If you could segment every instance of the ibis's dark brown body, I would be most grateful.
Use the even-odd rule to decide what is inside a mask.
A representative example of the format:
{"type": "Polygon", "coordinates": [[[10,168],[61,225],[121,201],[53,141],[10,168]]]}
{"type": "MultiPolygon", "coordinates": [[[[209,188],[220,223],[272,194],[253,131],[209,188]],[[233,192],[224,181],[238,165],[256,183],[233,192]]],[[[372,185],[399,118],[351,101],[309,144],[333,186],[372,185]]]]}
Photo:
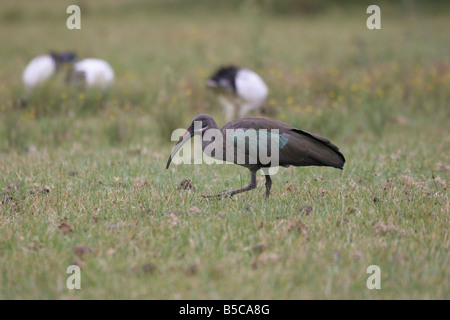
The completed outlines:
{"type": "MultiPolygon", "coordinates": [[[[284,136],[288,139],[286,144],[280,151],[279,166],[286,166],[292,165],[297,166],[329,166],[337,168],[342,168],[345,161],[344,157],[337,147],[327,139],[315,134],[300,130],[280,121],[264,118],[244,118],[232,121],[226,124],[221,130],[224,135],[227,129],[251,129],[258,130],[265,129],[269,131],[274,129],[278,130],[279,134],[284,136]]],[[[258,163],[255,168],[257,170],[265,166],[258,163]]]]}
{"type": "MultiPolygon", "coordinates": [[[[223,145],[224,151],[221,158],[214,155],[212,156],[221,160],[225,160],[226,150],[225,151],[227,137],[226,132],[227,129],[244,130],[252,129],[257,131],[264,129],[269,132],[275,129],[283,141],[279,146],[279,165],[286,167],[291,165],[296,166],[328,166],[342,169],[345,162],[345,158],[336,145],[332,144],[329,140],[318,135],[301,130],[279,121],[265,118],[244,118],[232,121],[226,124],[221,130],[224,142],[223,145]]],[[[251,164],[247,161],[242,164],[237,161],[236,155],[233,162],[241,165],[247,168],[251,171],[251,183],[246,187],[240,189],[224,192],[215,196],[220,197],[229,196],[256,188],[256,173],[259,169],[268,167],[271,165],[258,162],[251,164]]],[[[192,136],[196,134],[203,135],[207,129],[218,129],[218,126],[212,117],[208,115],[200,115],[193,119],[191,126],[187,129],[186,134],[192,136]],[[200,121],[202,129],[197,132],[194,131],[194,121],[200,121]]],[[[169,159],[167,165],[167,169],[175,154],[188,139],[180,139],[169,159]]],[[[271,181],[270,176],[266,173],[266,197],[270,196],[271,181]]],[[[202,146],[203,150],[214,141],[204,141],[202,138],[202,146]]]]}

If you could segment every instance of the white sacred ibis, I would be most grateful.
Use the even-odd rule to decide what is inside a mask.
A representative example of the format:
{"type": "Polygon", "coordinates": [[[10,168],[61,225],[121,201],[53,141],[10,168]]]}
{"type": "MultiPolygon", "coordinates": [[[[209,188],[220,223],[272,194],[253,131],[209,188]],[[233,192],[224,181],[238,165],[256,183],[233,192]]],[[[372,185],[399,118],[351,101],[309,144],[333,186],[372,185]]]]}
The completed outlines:
{"type": "Polygon", "coordinates": [[[50,54],[37,56],[29,62],[24,71],[22,75],[22,79],[25,86],[29,91],[38,85],[43,83],[51,78],[58,70],[62,64],[68,63],[72,63],[76,60],[76,56],[74,52],[69,52],[59,53],[51,52],[50,54]]]}
{"type": "Polygon", "coordinates": [[[91,58],[87,58],[82,60],[75,63],[72,70],[70,70],[68,77],[68,81],[72,81],[77,83],[81,82],[89,88],[94,87],[105,89],[113,83],[114,79],[114,73],[113,69],[110,64],[105,61],[100,59],[91,58]]]}
{"type": "Polygon", "coordinates": [[[217,92],[221,103],[224,107],[226,121],[230,121],[234,118],[237,108],[239,109],[238,116],[242,119],[248,112],[260,109],[267,98],[268,92],[267,86],[261,77],[253,71],[245,68],[241,68],[233,66],[228,66],[226,67],[222,67],[213,74],[206,82],[207,86],[217,92]]]}

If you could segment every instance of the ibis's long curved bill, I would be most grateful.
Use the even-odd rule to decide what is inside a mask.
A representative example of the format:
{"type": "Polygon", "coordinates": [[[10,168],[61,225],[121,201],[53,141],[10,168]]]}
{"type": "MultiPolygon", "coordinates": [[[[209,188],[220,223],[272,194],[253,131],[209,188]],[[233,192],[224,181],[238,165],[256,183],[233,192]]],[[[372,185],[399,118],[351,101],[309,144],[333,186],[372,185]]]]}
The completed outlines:
{"type": "Polygon", "coordinates": [[[174,147],[168,160],[166,167],[166,169],[168,169],[172,160],[177,153],[187,141],[189,141],[192,135],[191,134],[189,128],[183,135],[178,142],[174,147]]]}
{"type": "Polygon", "coordinates": [[[217,87],[217,83],[214,81],[210,79],[209,78],[206,82],[207,87],[211,88],[215,88],[217,87]]]}

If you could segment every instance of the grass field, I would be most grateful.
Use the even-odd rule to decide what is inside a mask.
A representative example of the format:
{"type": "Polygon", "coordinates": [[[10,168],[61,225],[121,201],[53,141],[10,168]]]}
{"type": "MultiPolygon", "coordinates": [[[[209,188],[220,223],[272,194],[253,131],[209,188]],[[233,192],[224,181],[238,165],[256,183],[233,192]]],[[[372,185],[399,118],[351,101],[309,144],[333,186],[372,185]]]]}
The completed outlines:
{"type": "Polygon", "coordinates": [[[244,2],[240,5],[152,1],[38,1],[3,2],[0,17],[0,174],[0,299],[450,299],[449,211],[450,143],[450,33],[450,7],[440,2],[404,7],[381,2],[382,30],[366,29],[368,1],[341,7],[330,5],[283,7],[287,0],[271,7],[269,2],[244,2]],[[195,114],[210,113],[222,127],[225,114],[212,93],[205,88],[204,80],[219,64],[234,63],[259,71],[271,90],[264,115],[327,137],[340,147],[347,160],[343,171],[317,167],[281,169],[274,177],[271,198],[265,201],[262,177],[256,190],[219,201],[207,201],[200,196],[247,185],[250,178],[248,170],[235,165],[183,165],[164,168],[174,142],[169,140],[173,129],[187,127],[195,114]],[[75,50],[80,57],[100,57],[110,62],[116,71],[115,85],[106,92],[66,87],[63,73],[31,94],[23,89],[20,76],[29,59],[52,50],[75,50]],[[81,6],[82,30],[66,29],[66,6],[77,3],[81,6]],[[74,264],[81,266],[81,291],[66,288],[67,266],[74,264]],[[369,290],[366,286],[369,265],[381,267],[381,290],[369,290]],[[182,179],[190,179],[195,189],[179,189],[182,179]]]}

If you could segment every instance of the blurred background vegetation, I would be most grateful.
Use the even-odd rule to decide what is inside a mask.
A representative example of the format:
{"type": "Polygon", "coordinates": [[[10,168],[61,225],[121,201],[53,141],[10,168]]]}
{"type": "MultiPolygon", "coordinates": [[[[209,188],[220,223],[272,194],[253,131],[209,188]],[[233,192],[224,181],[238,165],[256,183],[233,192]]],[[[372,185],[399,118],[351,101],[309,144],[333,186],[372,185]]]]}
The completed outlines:
{"type": "Polygon", "coordinates": [[[23,149],[31,146],[57,146],[79,140],[94,145],[130,143],[166,144],[174,128],[185,127],[197,113],[210,113],[223,125],[223,112],[214,95],[205,88],[204,81],[217,66],[231,63],[257,70],[268,83],[270,94],[263,115],[288,122],[293,125],[334,138],[352,140],[355,133],[380,136],[390,124],[401,124],[419,118],[440,121],[448,119],[449,91],[449,25],[449,4],[445,1],[380,1],[382,30],[367,30],[366,25],[366,9],[373,1],[348,1],[337,3],[333,1],[285,0],[210,1],[206,0],[141,1],[3,1],[0,16],[0,40],[3,44],[0,56],[0,150],[23,149]],[[116,71],[116,84],[107,92],[68,87],[64,82],[64,72],[60,72],[54,79],[31,94],[24,91],[20,75],[29,60],[51,50],[75,50],[80,58],[95,57],[107,60],[116,71]],[[81,30],[67,30],[66,25],[66,7],[75,3],[81,7],[81,30]]]}

